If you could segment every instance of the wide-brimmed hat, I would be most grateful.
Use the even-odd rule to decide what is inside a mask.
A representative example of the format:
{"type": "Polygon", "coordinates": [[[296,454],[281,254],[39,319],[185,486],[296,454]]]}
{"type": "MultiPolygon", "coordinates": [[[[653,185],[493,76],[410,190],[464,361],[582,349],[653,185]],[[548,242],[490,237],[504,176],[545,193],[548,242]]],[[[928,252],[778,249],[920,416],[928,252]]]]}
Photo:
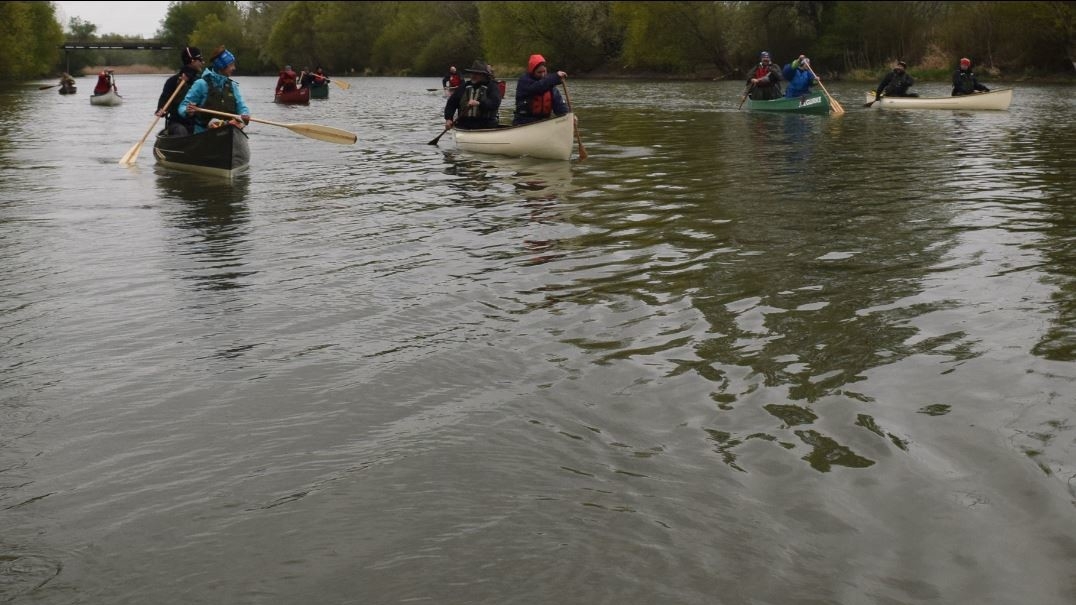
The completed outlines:
{"type": "Polygon", "coordinates": [[[477,73],[482,74],[487,76],[491,75],[485,62],[481,60],[475,60],[471,67],[464,69],[464,73],[477,73]]]}

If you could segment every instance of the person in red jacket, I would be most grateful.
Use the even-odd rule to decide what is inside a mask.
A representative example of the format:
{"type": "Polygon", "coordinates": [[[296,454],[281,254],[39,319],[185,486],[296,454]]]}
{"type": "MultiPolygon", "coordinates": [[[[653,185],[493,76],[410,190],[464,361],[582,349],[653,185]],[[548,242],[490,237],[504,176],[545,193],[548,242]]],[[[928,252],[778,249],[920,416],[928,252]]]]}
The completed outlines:
{"type": "Polygon", "coordinates": [[[115,91],[118,95],[118,88],[115,83],[112,69],[107,69],[98,74],[98,81],[94,89],[94,95],[100,95],[108,93],[110,90],[115,91]]]}
{"type": "Polygon", "coordinates": [[[291,92],[297,90],[297,75],[290,65],[286,65],[279,75],[278,81],[276,85],[275,92],[278,95],[285,92],[291,92]]]}
{"type": "Polygon", "coordinates": [[[442,83],[443,88],[448,90],[449,93],[453,92],[462,82],[462,77],[458,74],[456,66],[452,65],[449,69],[449,73],[443,78],[442,83]]]}

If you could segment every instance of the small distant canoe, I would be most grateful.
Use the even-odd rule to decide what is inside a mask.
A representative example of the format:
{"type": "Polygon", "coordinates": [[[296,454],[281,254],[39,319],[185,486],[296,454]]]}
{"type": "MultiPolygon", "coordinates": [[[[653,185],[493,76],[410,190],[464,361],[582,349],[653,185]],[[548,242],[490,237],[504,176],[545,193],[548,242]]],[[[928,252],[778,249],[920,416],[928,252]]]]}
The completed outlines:
{"type": "Polygon", "coordinates": [[[77,92],[77,88],[75,84],[66,85],[66,86],[62,85],[59,90],[59,94],[63,95],[74,94],[77,92]]]}
{"type": "Polygon", "coordinates": [[[573,149],[574,123],[573,113],[569,113],[565,115],[519,126],[511,126],[492,129],[471,130],[453,129],[457,147],[462,150],[479,153],[558,160],[569,160],[573,149]]]}
{"type": "Polygon", "coordinates": [[[158,163],[163,166],[175,169],[230,178],[248,168],[250,156],[248,137],[243,130],[229,124],[218,128],[209,129],[201,133],[183,136],[172,136],[161,130],[154,143],[154,155],[158,163]]]}
{"type": "Polygon", "coordinates": [[[95,94],[91,95],[90,100],[91,105],[104,106],[117,106],[122,104],[123,99],[119,94],[112,90],[111,90],[103,94],[95,94]]]}
{"type": "Polygon", "coordinates": [[[315,85],[309,87],[310,95],[310,99],[327,99],[329,96],[329,87],[324,84],[319,86],[315,85]]]}
{"type": "Polygon", "coordinates": [[[310,94],[310,88],[301,88],[293,91],[289,91],[276,94],[274,101],[278,103],[287,104],[309,104],[310,94]]]}
{"type": "Polygon", "coordinates": [[[747,110],[756,111],[813,114],[828,114],[830,110],[830,104],[828,99],[821,91],[794,98],[783,98],[760,101],[747,99],[747,110]]]}
{"type": "MultiPolygon", "coordinates": [[[[880,108],[921,109],[991,110],[1007,110],[1011,104],[1013,93],[1013,88],[993,90],[989,92],[958,96],[938,97],[883,97],[871,106],[880,108]]],[[[875,102],[875,91],[868,91],[866,95],[866,102],[875,102]]]]}

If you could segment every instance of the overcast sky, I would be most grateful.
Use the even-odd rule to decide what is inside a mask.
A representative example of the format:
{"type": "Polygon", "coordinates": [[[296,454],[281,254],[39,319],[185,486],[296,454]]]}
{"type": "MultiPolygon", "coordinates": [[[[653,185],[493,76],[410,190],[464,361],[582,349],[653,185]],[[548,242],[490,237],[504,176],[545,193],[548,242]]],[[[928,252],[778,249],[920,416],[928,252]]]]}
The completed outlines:
{"type": "Polygon", "coordinates": [[[146,38],[153,38],[160,26],[160,22],[166,17],[169,1],[114,2],[110,1],[93,2],[89,1],[54,1],[57,7],[56,16],[66,32],[70,18],[78,17],[97,26],[96,34],[100,35],[114,33],[122,35],[136,36],[140,35],[146,38]]]}

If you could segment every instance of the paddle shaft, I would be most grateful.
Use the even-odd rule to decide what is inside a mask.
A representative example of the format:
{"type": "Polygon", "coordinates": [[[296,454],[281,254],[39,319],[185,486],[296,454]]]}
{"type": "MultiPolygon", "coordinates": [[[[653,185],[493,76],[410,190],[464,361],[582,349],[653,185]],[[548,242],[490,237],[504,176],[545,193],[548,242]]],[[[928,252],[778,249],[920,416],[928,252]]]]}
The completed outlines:
{"type": "Polygon", "coordinates": [[[738,109],[742,108],[744,103],[756,85],[751,83],[743,95],[739,104],[738,109]]]}
{"type": "MultiPolygon", "coordinates": [[[[347,90],[350,88],[350,84],[346,82],[335,79],[331,79],[326,76],[314,73],[315,72],[306,72],[304,71],[300,74],[305,74],[309,73],[315,78],[319,78],[327,82],[333,83],[343,90],[347,90]]],[[[300,76],[301,81],[302,76],[300,76]]]]}
{"type": "Polygon", "coordinates": [[[447,133],[450,128],[451,127],[446,127],[440,134],[428,143],[430,145],[437,145],[440,138],[446,133],[447,133]]]}
{"type": "MultiPolygon", "coordinates": [[[[144,143],[160,119],[160,116],[155,115],[154,119],[144,135],[118,162],[122,165],[133,165],[144,143]]],[[[170,107],[172,103],[178,94],[186,84],[186,80],[181,77],[178,85],[164,105],[158,111],[170,107]]]]}
{"type": "Polygon", "coordinates": [[[832,97],[808,62],[807,68],[818,83],[829,100],[834,111],[834,113],[841,114],[845,113],[845,111],[841,105],[832,97]]]}
{"type": "Polygon", "coordinates": [[[561,85],[562,85],[565,95],[565,101],[569,108],[569,112],[573,114],[573,127],[574,133],[578,146],[578,154],[580,160],[585,160],[587,157],[577,126],[574,122],[576,118],[573,111],[566,81],[562,79],[561,85]]]}
{"type": "MultiPolygon", "coordinates": [[[[353,133],[339,129],[315,124],[286,124],[252,117],[248,117],[249,121],[286,128],[298,134],[316,139],[339,144],[354,144],[357,140],[357,136],[353,133]]],[[[240,120],[244,119],[240,115],[206,109],[199,107],[193,107],[194,111],[240,120]]]]}
{"type": "Polygon", "coordinates": [[[879,101],[883,98],[884,94],[884,92],[880,95],[876,94],[876,98],[872,101],[869,102],[864,105],[864,107],[869,108],[875,103],[879,101]]]}

